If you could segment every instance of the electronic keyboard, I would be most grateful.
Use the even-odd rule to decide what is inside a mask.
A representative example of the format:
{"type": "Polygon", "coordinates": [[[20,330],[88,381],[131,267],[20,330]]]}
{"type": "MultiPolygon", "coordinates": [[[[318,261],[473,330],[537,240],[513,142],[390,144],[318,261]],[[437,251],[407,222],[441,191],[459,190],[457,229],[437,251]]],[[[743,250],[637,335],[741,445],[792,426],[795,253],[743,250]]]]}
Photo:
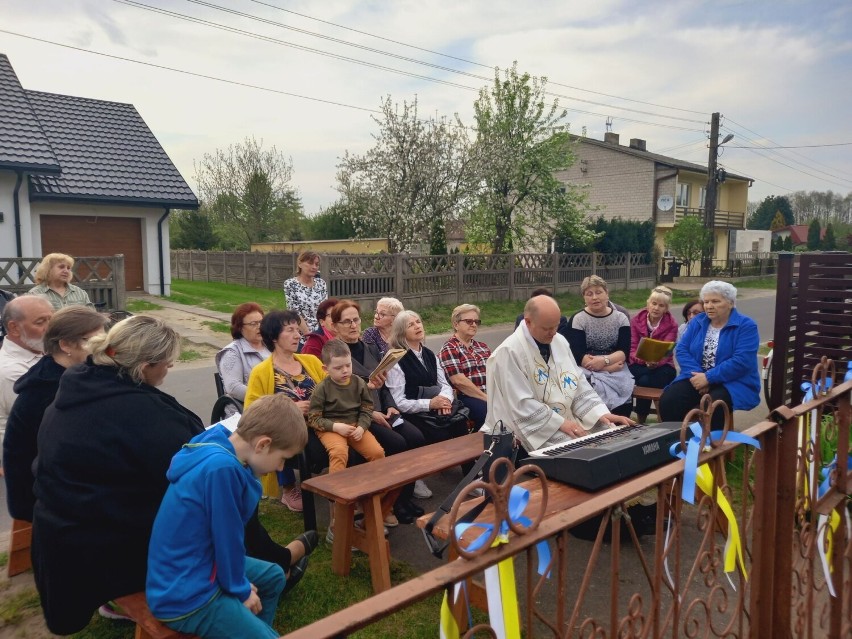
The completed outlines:
{"type": "Polygon", "coordinates": [[[621,426],[587,435],[535,451],[523,462],[539,466],[548,478],[588,491],[594,491],[676,459],[669,453],[670,445],[680,439],[681,422],[664,422],[651,425],[621,426]]]}

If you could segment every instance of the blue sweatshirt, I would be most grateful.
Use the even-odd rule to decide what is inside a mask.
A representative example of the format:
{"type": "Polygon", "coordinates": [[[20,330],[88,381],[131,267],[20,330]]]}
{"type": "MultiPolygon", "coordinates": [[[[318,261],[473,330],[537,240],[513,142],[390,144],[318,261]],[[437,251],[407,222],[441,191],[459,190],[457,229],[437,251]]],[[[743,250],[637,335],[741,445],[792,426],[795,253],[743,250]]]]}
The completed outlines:
{"type": "Polygon", "coordinates": [[[223,593],[244,602],[251,594],[251,587],[245,573],[244,527],[256,507],[262,492],[260,483],[249,468],[240,463],[228,438],[230,433],[223,425],[217,425],[195,437],[173,457],[167,476],[170,483],[155,520],[149,548],[146,593],[148,604],[155,617],[167,621],[187,616],[223,593]]]}
{"type": "MultiPolygon", "coordinates": [[[[734,410],[750,410],[759,404],[761,383],[757,360],[757,353],[759,345],[758,327],[752,319],[741,314],[734,308],[727,323],[720,331],[715,360],[716,365],[705,372],[709,384],[723,384],[730,394],[734,410]]],[[[678,343],[675,352],[680,372],[672,383],[691,378],[691,372],[703,372],[702,363],[704,343],[710,323],[709,317],[702,313],[688,322],[686,331],[678,343]]]]}

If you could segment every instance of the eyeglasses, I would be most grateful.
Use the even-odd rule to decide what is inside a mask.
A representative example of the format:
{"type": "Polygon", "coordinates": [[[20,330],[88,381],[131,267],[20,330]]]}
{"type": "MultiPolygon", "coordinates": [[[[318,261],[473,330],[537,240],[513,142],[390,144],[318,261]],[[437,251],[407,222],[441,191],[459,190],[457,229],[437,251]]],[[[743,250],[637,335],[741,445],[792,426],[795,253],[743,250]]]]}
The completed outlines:
{"type": "Polygon", "coordinates": [[[361,318],[359,317],[349,319],[343,319],[336,323],[345,326],[353,326],[357,325],[361,323],[361,318]]]}
{"type": "Polygon", "coordinates": [[[396,314],[390,314],[382,312],[377,311],[374,316],[379,319],[383,319],[387,317],[391,317],[392,318],[396,316],[396,314]]]}
{"type": "Polygon", "coordinates": [[[242,326],[246,326],[254,328],[259,327],[261,323],[261,321],[253,321],[251,322],[244,322],[243,321],[242,326]]]}
{"type": "Polygon", "coordinates": [[[481,325],[481,319],[460,319],[459,322],[463,322],[467,324],[469,326],[477,326],[481,325]]]}
{"type": "Polygon", "coordinates": [[[696,316],[703,313],[703,311],[699,309],[692,310],[692,308],[688,313],[688,317],[696,316]]]}

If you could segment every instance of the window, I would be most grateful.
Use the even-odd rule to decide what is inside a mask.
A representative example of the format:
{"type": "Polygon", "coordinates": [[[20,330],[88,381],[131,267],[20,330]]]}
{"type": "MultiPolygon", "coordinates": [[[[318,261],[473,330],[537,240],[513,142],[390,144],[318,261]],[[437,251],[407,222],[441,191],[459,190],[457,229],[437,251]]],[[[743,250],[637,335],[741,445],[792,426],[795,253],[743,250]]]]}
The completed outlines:
{"type": "Polygon", "coordinates": [[[677,190],[676,205],[679,207],[689,207],[689,185],[687,184],[679,183],[677,186],[677,190]]]}
{"type": "Polygon", "coordinates": [[[699,208],[703,209],[705,208],[706,198],[706,187],[700,187],[699,192],[699,208]]]}

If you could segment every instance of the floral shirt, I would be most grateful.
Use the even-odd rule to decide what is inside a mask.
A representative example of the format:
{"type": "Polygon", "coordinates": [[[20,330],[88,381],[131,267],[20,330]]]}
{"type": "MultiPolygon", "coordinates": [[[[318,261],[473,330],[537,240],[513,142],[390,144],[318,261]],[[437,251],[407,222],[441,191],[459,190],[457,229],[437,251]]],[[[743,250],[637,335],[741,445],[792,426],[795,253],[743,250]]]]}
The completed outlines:
{"type": "Polygon", "coordinates": [[[275,393],[284,393],[294,401],[309,400],[317,383],[302,369],[301,373],[293,375],[274,367],[275,393]]]}
{"type": "Polygon", "coordinates": [[[301,283],[297,277],[286,279],[283,286],[286,304],[288,309],[296,312],[305,320],[311,332],[315,331],[320,327],[316,315],[319,304],[327,298],[327,284],[322,278],[315,278],[313,287],[308,287],[301,283]]]}
{"type": "Polygon", "coordinates": [[[389,350],[389,345],[383,338],[378,328],[374,326],[368,328],[362,333],[361,340],[366,344],[373,344],[377,346],[380,356],[383,356],[389,350]]]}

